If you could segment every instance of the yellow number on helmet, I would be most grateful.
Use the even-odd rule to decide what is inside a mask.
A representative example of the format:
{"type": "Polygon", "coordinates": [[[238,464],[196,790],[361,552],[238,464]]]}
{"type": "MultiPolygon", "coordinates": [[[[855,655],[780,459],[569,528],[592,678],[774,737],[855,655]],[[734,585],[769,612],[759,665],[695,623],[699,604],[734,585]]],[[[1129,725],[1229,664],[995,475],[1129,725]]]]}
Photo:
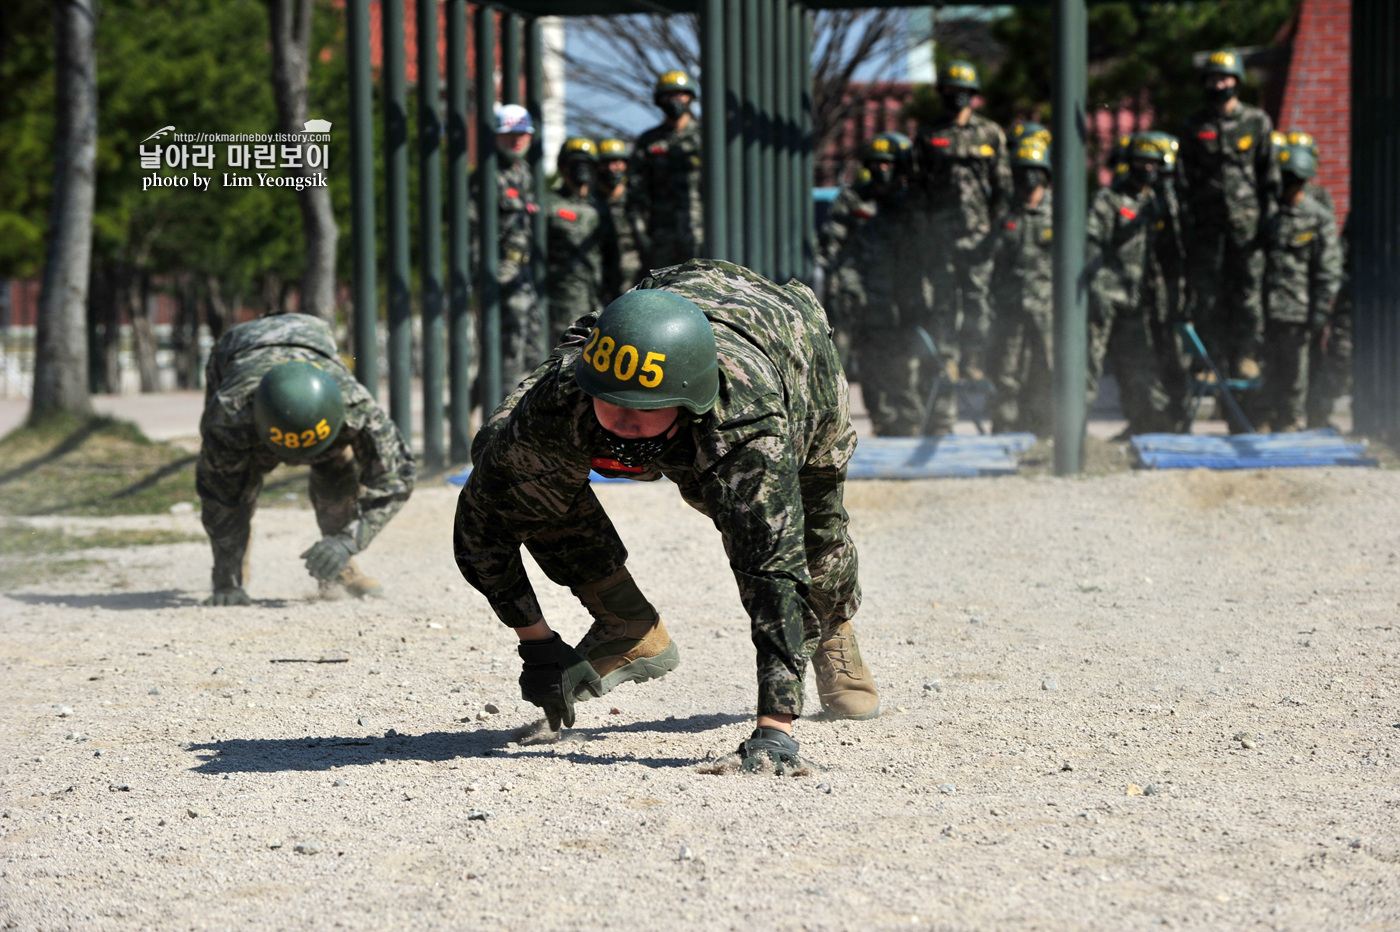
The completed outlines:
{"type": "Polygon", "coordinates": [[[594,346],[597,342],[600,336],[600,331],[595,327],[592,332],[583,352],[582,358],[585,363],[592,363],[591,352],[594,346]]]}
{"type": "Polygon", "coordinates": [[[271,427],[269,433],[269,438],[272,443],[280,445],[283,441],[282,431],[275,427],[271,427]]]}
{"type": "Polygon", "coordinates": [[[638,365],[639,355],[638,351],[634,346],[625,345],[617,350],[614,366],[614,372],[618,380],[625,381],[630,380],[635,373],[638,365]],[[624,360],[630,359],[630,365],[625,365],[624,360]]]}
{"type": "Polygon", "coordinates": [[[307,447],[315,446],[316,440],[316,434],[315,430],[309,429],[310,430],[303,431],[300,436],[302,446],[307,447]]]}
{"type": "Polygon", "coordinates": [[[283,445],[290,449],[298,449],[301,445],[299,435],[295,432],[288,431],[284,436],[283,445]]]}
{"type": "Polygon", "coordinates": [[[600,372],[606,372],[609,367],[613,350],[616,342],[610,337],[604,336],[600,340],[592,361],[594,368],[600,372]]]}
{"type": "Polygon", "coordinates": [[[326,439],[330,434],[330,429],[326,419],[322,419],[315,427],[316,436],[321,439],[326,439]]]}
{"type": "Polygon", "coordinates": [[[666,355],[655,352],[648,352],[641,368],[643,374],[639,379],[639,384],[648,388],[656,387],[660,384],[664,376],[663,369],[657,364],[665,361],[666,355]]]}

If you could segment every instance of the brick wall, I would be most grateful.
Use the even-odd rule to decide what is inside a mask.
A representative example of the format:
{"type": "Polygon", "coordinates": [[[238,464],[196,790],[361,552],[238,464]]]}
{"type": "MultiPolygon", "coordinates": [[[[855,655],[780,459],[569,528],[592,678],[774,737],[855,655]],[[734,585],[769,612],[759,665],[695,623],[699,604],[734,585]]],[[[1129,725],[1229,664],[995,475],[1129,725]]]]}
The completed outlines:
{"type": "MultiPolygon", "coordinates": [[[[1284,131],[1295,130],[1312,132],[1318,145],[1321,164],[1317,180],[1333,197],[1337,206],[1339,222],[1343,222],[1349,210],[1350,124],[1350,32],[1351,0],[1302,0],[1278,128],[1284,131]]],[[[1378,114],[1377,119],[1393,119],[1394,114],[1378,114]]]]}

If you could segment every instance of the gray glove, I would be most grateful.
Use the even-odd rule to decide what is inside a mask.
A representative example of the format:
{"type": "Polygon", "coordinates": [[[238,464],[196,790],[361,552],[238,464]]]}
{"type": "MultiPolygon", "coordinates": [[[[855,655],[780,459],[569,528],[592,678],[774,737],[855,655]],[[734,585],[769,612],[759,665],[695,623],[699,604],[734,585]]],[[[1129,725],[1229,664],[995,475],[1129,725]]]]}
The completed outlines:
{"type": "Polygon", "coordinates": [[[781,775],[790,770],[806,769],[811,765],[799,756],[799,743],[787,733],[777,728],[759,726],[749,738],[741,743],[737,752],[740,759],[740,769],[747,774],[760,770],[766,761],[770,762],[777,774],[781,775]]]}
{"type": "Polygon", "coordinates": [[[254,604],[242,586],[237,587],[221,588],[216,589],[211,596],[201,603],[205,607],[220,606],[249,606],[254,604]]]}
{"type": "Polygon", "coordinates": [[[566,727],[574,726],[574,693],[576,688],[585,688],[596,697],[602,695],[600,677],[590,664],[556,633],[548,640],[519,642],[518,651],[524,665],[519,680],[522,698],[542,708],[553,730],[558,731],[562,723],[566,727]]]}
{"type": "Polygon", "coordinates": [[[348,535],[337,534],[323,538],[299,556],[305,561],[308,572],[318,580],[329,580],[338,576],[344,569],[352,556],[359,551],[355,543],[348,535]]]}

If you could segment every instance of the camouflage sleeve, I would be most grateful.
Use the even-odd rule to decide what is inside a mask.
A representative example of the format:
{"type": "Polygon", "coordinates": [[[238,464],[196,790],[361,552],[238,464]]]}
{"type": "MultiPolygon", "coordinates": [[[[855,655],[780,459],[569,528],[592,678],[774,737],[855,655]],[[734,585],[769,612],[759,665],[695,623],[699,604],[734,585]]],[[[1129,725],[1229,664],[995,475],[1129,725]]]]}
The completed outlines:
{"type": "Polygon", "coordinates": [[[1084,273],[1089,300],[1089,314],[1092,321],[1104,324],[1111,323],[1115,305],[1126,302],[1127,297],[1113,268],[1111,253],[1114,224],[1113,218],[1114,212],[1108,189],[1102,189],[1095,195],[1086,220],[1086,259],[1084,273]]]}
{"type": "Polygon", "coordinates": [[[1272,137],[1273,128],[1271,120],[1267,113],[1259,111],[1260,125],[1259,136],[1260,144],[1256,146],[1254,167],[1260,205],[1260,217],[1259,236],[1262,243],[1268,219],[1277,209],[1276,195],[1281,189],[1282,180],[1278,163],[1274,156],[1272,137]]]}
{"type": "Polygon", "coordinates": [[[1334,301],[1341,287],[1343,258],[1335,217],[1332,213],[1320,207],[1317,212],[1321,220],[1320,227],[1312,258],[1312,273],[1310,277],[1310,302],[1309,322],[1316,329],[1321,329],[1328,321],[1334,301]]]}
{"type": "Polygon", "coordinates": [[[853,209],[855,204],[855,197],[848,188],[842,188],[834,200],[829,214],[819,234],[818,249],[818,262],[826,269],[830,269],[843,244],[849,235],[853,209]]]}
{"type": "Polygon", "coordinates": [[[990,215],[994,220],[1008,211],[1012,202],[1013,186],[1009,163],[1008,145],[1004,132],[998,127],[993,127],[996,131],[995,154],[992,170],[991,184],[990,215]]]}
{"type": "Polygon", "coordinates": [[[257,466],[251,453],[237,442],[236,431],[212,423],[207,409],[201,429],[202,441],[196,468],[196,489],[201,501],[201,520],[210,540],[213,556],[212,584],[216,590],[243,586],[243,561],[247,552],[252,517],[265,472],[257,466]]]}
{"type": "Polygon", "coordinates": [[[358,466],[361,491],[357,506],[357,515],[343,530],[352,536],[360,550],[364,550],[373,539],[402,508],[410,496],[416,483],[416,462],[413,454],[396,426],[381,407],[366,396],[362,403],[355,405],[348,417],[345,429],[351,433],[350,439],[358,466]]]}

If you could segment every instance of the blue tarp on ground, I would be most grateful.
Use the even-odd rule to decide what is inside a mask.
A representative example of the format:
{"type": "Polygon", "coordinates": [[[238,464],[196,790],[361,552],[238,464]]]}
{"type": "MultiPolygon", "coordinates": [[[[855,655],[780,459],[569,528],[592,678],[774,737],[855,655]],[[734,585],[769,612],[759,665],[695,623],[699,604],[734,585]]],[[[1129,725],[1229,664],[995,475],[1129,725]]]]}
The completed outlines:
{"type": "Polygon", "coordinates": [[[1130,443],[1136,467],[1149,469],[1179,469],[1202,468],[1218,470],[1334,466],[1377,466],[1377,460],[1366,456],[1363,444],[1346,442],[1333,429],[1277,434],[1242,434],[1230,436],[1200,436],[1169,434],[1151,434],[1132,436],[1130,443]]]}
{"type": "MultiPolygon", "coordinates": [[[[1016,456],[1034,445],[1035,437],[1030,432],[983,436],[956,435],[921,438],[862,438],[848,468],[848,480],[885,479],[957,478],[1016,474],[1018,468],[1016,456]]],[[[462,486],[470,472],[470,467],[446,478],[450,484],[462,486]]],[[[631,480],[610,478],[590,473],[591,482],[627,482],[631,480]]]]}

